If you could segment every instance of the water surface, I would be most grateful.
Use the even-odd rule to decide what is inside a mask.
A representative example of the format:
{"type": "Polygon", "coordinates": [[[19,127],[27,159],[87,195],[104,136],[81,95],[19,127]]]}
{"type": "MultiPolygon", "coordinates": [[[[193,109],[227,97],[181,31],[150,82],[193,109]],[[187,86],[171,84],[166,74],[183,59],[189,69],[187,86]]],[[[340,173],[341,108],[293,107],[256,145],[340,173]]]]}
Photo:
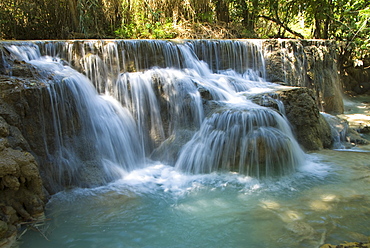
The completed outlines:
{"type": "Polygon", "coordinates": [[[154,163],[145,168],[123,175],[122,179],[103,187],[84,189],[80,188],[63,191],[53,196],[47,206],[47,220],[44,226],[39,227],[48,240],[40,232],[29,230],[20,240],[20,247],[194,247],[316,247],[324,243],[339,243],[345,241],[367,241],[365,236],[370,236],[370,150],[368,146],[350,151],[337,151],[327,150],[307,155],[307,163],[294,175],[278,179],[259,180],[233,173],[216,173],[205,175],[187,175],[177,172],[170,166],[154,163]]]}

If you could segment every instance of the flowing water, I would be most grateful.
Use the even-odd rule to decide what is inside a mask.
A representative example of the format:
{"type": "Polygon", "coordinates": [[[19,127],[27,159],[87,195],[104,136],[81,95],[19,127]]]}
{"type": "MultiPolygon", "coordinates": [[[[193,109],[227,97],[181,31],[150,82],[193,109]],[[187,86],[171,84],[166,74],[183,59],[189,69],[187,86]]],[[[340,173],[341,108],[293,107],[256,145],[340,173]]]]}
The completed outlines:
{"type": "Polygon", "coordinates": [[[48,156],[56,162],[50,170],[49,183],[58,186],[47,205],[45,223],[26,232],[17,244],[21,247],[316,247],[324,243],[337,243],[347,240],[365,241],[370,234],[370,181],[369,146],[348,150],[328,150],[304,155],[297,143],[284,116],[284,107],[275,110],[257,105],[251,99],[260,93],[271,93],[280,86],[265,81],[263,54],[258,41],[194,41],[184,42],[148,41],[124,41],[110,42],[88,41],[83,42],[43,42],[10,44],[7,48],[14,58],[31,64],[40,70],[39,80],[48,80],[48,90],[53,107],[53,120],[55,132],[55,148],[48,156]],[[79,120],[74,137],[65,137],[64,119],[77,115],[79,120]]]}

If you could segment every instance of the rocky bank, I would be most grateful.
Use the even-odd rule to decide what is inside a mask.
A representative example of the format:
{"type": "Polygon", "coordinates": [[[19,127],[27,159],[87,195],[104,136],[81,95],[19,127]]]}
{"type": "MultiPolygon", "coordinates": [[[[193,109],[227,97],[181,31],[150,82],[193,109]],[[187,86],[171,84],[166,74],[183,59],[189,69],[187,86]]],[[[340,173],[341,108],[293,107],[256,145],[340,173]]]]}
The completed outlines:
{"type": "MultiPolygon", "coordinates": [[[[10,77],[0,73],[0,92],[1,96],[0,101],[0,247],[8,247],[14,240],[21,223],[30,222],[43,215],[46,196],[40,174],[38,163],[31,148],[30,142],[21,132],[26,130],[26,123],[22,122],[24,115],[33,115],[32,106],[32,94],[33,90],[39,91],[39,85],[29,89],[27,85],[34,84],[33,78],[27,78],[25,69],[22,78],[16,77],[10,77]],[[30,96],[30,102],[26,101],[25,95],[30,96]]],[[[37,123],[32,123],[32,128],[37,129],[37,123]]]]}

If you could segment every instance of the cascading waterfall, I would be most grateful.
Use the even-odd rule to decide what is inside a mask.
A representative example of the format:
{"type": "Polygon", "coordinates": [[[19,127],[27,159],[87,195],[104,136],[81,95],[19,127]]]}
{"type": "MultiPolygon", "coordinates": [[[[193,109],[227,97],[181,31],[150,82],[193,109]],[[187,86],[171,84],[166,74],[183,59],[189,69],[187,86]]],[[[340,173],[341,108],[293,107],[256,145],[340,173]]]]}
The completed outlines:
{"type": "Polygon", "coordinates": [[[336,149],[341,149],[345,148],[345,147],[344,143],[349,141],[347,140],[349,129],[349,124],[344,120],[332,115],[322,112],[321,114],[330,125],[333,139],[333,148],[336,149]]]}
{"type": "MultiPolygon", "coordinates": [[[[1,102],[2,120],[1,135],[10,135],[1,140],[1,154],[19,154],[16,149],[29,150],[39,162],[43,185],[51,195],[46,207],[46,223],[27,223],[27,227],[36,227],[37,231],[24,231],[16,245],[23,247],[243,247],[319,247],[326,243],[339,244],[344,240],[366,242],[368,235],[370,193],[369,146],[359,146],[355,149],[342,149],[341,142],[349,127],[332,116],[322,113],[328,122],[335,122],[331,137],[328,125],[324,127],[322,143],[334,136],[338,142],[334,144],[335,150],[325,149],[304,155],[293,135],[287,119],[293,120],[299,136],[305,132],[320,138],[319,129],[311,129],[311,123],[322,124],[311,91],[300,88],[290,88],[266,82],[261,47],[258,41],[240,40],[224,41],[160,41],[156,40],[96,41],[18,41],[0,42],[1,91],[5,96],[1,102]],[[25,137],[26,143],[10,144],[16,139],[25,137]],[[22,135],[17,138],[16,128],[22,135]]],[[[33,177],[24,178],[15,176],[0,179],[1,192],[14,191],[16,197],[26,195],[33,187],[33,177]],[[18,177],[22,187],[17,191],[7,187],[7,180],[18,177]]],[[[17,209],[29,211],[26,202],[13,206],[21,221],[24,214],[17,209]]],[[[5,219],[13,210],[6,203],[3,208],[5,219]]],[[[268,74],[280,65],[269,67],[270,59],[265,62],[268,74]]],[[[4,159],[2,163],[12,165],[13,156],[4,159]]],[[[264,48],[271,45],[277,43],[273,40],[262,44],[264,48]]],[[[38,200],[30,195],[29,201],[38,200]]]]}
{"type": "Polygon", "coordinates": [[[278,111],[254,104],[249,98],[256,93],[273,91],[277,85],[266,82],[263,57],[258,42],[236,41],[191,41],[179,42],[142,40],[144,41],[106,41],[42,42],[15,44],[7,48],[18,58],[34,65],[52,75],[54,83],[48,86],[51,101],[53,105],[56,149],[50,156],[59,169],[58,173],[49,173],[58,175],[60,184],[74,184],[91,169],[104,170],[104,182],[117,178],[117,170],[129,171],[142,165],[147,157],[167,139],[182,130],[193,130],[193,137],[183,141],[184,145],[180,151],[174,153],[175,168],[188,173],[207,173],[220,170],[230,170],[256,177],[266,177],[290,174],[302,161],[303,153],[294,138],[287,122],[278,111]],[[77,126],[73,137],[65,137],[65,119],[71,119],[75,113],[78,117],[77,126]],[[71,183],[63,182],[66,173],[71,183]],[[73,70],[69,65],[82,72],[85,76],[73,70]],[[74,100],[69,104],[70,96],[74,100]]]}
{"type": "MultiPolygon", "coordinates": [[[[199,59],[206,62],[212,72],[219,73],[228,70],[232,70],[242,75],[251,72],[257,72],[259,77],[265,78],[266,76],[265,65],[260,41],[249,40],[250,43],[247,45],[243,42],[231,42],[227,40],[221,40],[212,42],[205,40],[201,41],[189,41],[188,44],[195,53],[199,59]]],[[[258,82],[258,77],[253,78],[258,82]]]]}
{"type": "Polygon", "coordinates": [[[121,177],[122,172],[138,168],[144,161],[144,152],[139,142],[136,124],[130,112],[121,106],[119,102],[107,95],[98,95],[88,78],[66,65],[52,57],[41,57],[37,46],[18,46],[12,45],[7,48],[17,60],[24,61],[37,67],[39,73],[37,77],[46,84],[50,99],[54,131],[53,145],[45,141],[45,149],[49,151],[46,159],[51,165],[43,169],[56,189],[61,186],[76,185],[81,186],[98,185],[121,177]]]}

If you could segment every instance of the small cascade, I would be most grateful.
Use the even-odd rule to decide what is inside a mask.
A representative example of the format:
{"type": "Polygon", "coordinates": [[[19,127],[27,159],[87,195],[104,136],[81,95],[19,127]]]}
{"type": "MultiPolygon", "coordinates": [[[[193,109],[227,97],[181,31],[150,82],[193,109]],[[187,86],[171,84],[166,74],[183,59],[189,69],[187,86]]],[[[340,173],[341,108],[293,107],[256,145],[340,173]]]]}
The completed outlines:
{"type": "Polygon", "coordinates": [[[117,80],[116,87],[113,91],[114,97],[117,99],[132,112],[136,119],[142,142],[148,154],[157,146],[173,133],[177,129],[181,127],[188,127],[199,128],[203,118],[203,109],[201,97],[195,85],[189,76],[178,70],[170,69],[154,69],[143,72],[121,74],[117,80]]]}
{"type": "Polygon", "coordinates": [[[208,173],[219,170],[230,171],[234,171],[259,178],[261,177],[280,176],[289,174],[295,171],[295,166],[303,162],[303,154],[293,136],[285,119],[273,110],[256,105],[252,103],[245,102],[232,108],[215,113],[204,121],[200,129],[184,147],[181,152],[175,167],[188,173],[208,173]]]}
{"type": "Polygon", "coordinates": [[[298,44],[298,45],[278,39],[280,50],[281,55],[281,59],[282,71],[284,74],[283,82],[294,85],[303,86],[307,87],[309,83],[307,76],[307,59],[304,55],[306,54],[303,51],[304,49],[302,44],[298,44]]]}
{"type": "Polygon", "coordinates": [[[342,149],[346,147],[345,145],[348,141],[347,139],[349,131],[349,127],[348,123],[344,120],[332,115],[325,113],[322,112],[321,114],[325,119],[330,126],[331,131],[333,139],[333,148],[336,149],[342,149]]]}
{"type": "MultiPolygon", "coordinates": [[[[192,49],[199,59],[206,62],[212,72],[217,73],[222,73],[225,71],[232,70],[241,75],[250,73],[253,70],[258,76],[264,78],[266,77],[266,73],[262,49],[261,44],[261,40],[251,40],[247,43],[238,41],[220,40],[215,41],[203,40],[201,41],[190,41],[187,43],[192,49]]],[[[256,76],[254,79],[258,80],[256,76]]]]}
{"type": "Polygon", "coordinates": [[[258,178],[285,175],[294,172],[296,167],[302,163],[303,153],[294,138],[280,105],[280,111],[257,105],[248,100],[256,93],[273,92],[278,85],[265,81],[265,68],[261,43],[254,41],[185,41],[181,42],[150,40],[134,41],[52,41],[13,45],[7,48],[19,59],[34,65],[41,71],[45,71],[47,82],[55,133],[55,144],[51,145],[48,161],[57,168],[50,170],[50,175],[60,177],[55,180],[61,185],[84,185],[81,178],[99,175],[101,181],[106,182],[117,178],[122,171],[129,171],[143,165],[146,158],[160,147],[167,145],[165,151],[169,153],[176,169],[189,173],[208,173],[220,170],[234,171],[258,178]],[[171,151],[171,140],[174,136],[188,138],[176,143],[184,146],[177,151],[171,151]]]}
{"type": "Polygon", "coordinates": [[[335,42],[326,40],[303,40],[299,41],[295,40],[277,39],[273,40],[267,40],[263,52],[267,61],[266,68],[268,76],[267,79],[272,82],[279,82],[291,86],[306,87],[315,90],[317,101],[317,106],[319,106],[320,110],[328,113],[335,114],[343,113],[344,109],[339,77],[337,65],[337,45],[335,42]]]}

